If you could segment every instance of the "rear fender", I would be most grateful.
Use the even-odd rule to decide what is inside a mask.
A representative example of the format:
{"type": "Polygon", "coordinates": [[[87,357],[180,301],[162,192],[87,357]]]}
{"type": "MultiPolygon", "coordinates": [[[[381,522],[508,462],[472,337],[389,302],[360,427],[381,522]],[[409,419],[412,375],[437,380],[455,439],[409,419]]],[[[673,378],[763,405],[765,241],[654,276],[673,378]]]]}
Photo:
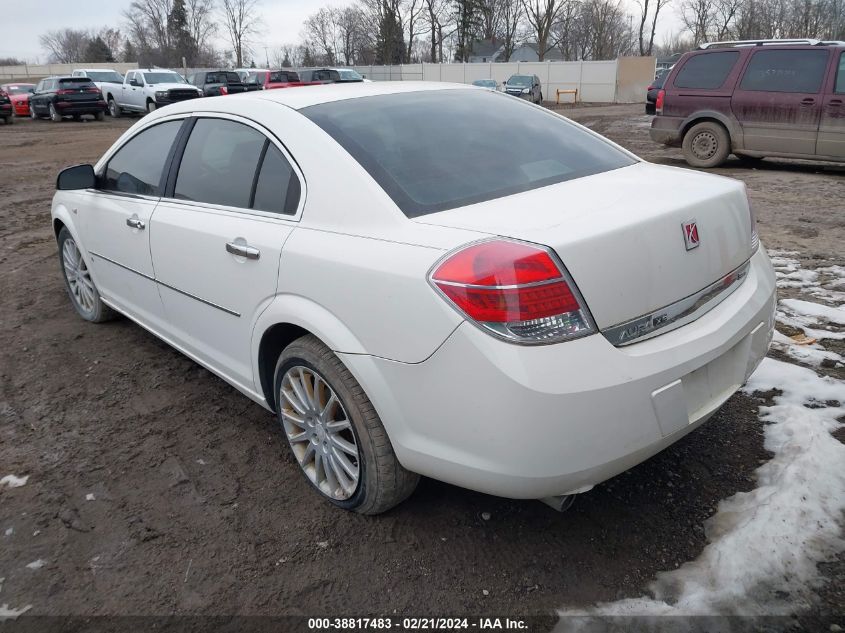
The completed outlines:
{"type": "Polygon", "coordinates": [[[738,120],[721,112],[717,111],[703,110],[705,111],[697,111],[685,119],[681,127],[682,131],[681,139],[689,129],[696,124],[706,120],[715,120],[724,126],[730,135],[732,149],[741,149],[743,146],[743,135],[741,126],[738,120]]]}

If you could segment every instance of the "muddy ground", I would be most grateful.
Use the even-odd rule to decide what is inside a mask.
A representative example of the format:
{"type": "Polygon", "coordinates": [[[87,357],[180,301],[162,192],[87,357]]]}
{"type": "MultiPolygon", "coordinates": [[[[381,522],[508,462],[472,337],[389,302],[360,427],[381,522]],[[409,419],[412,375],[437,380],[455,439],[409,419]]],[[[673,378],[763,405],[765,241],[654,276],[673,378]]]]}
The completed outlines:
{"type": "MultiPolygon", "coordinates": [[[[20,120],[0,131],[0,474],[30,475],[26,486],[0,491],[0,602],[15,608],[32,605],[28,614],[300,614],[304,615],[550,613],[554,608],[643,595],[655,574],[695,558],[706,544],[703,523],[722,498],[755,487],[753,471],[767,457],[756,412],[760,401],[738,394],[706,425],[651,460],[581,496],[573,508],[562,515],[537,502],[499,499],[424,479],[410,500],[383,516],[368,518],[333,509],[308,489],[272,416],[211,374],[126,319],[96,326],[82,321],[72,311],[61,280],[48,214],[57,170],[72,163],[94,162],[133,120],[52,123],[20,120]],[[47,562],[37,570],[26,565],[40,559],[47,562]]],[[[805,265],[845,264],[845,166],[769,161],[752,168],[733,159],[715,172],[745,180],[756,207],[760,234],[767,247],[802,251],[805,265]]],[[[680,151],[653,145],[648,138],[649,119],[640,105],[566,109],[566,113],[650,160],[683,167],[680,151]]],[[[823,567],[830,582],[798,624],[825,632],[831,623],[843,624],[843,560],[823,567]]],[[[674,195],[655,182],[655,197],[674,195]]]]}

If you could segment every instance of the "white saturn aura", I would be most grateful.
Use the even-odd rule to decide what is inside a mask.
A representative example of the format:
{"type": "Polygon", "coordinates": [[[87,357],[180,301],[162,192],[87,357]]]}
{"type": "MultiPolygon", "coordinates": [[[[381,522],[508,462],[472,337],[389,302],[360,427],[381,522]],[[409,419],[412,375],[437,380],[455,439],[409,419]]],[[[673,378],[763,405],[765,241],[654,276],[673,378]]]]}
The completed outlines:
{"type": "Polygon", "coordinates": [[[743,384],[766,353],[772,336],[775,289],[774,271],[759,241],[744,185],[732,179],[646,163],[610,141],[546,109],[485,89],[439,83],[385,82],[317,86],[174,103],[135,123],[96,164],[71,167],[60,173],[51,210],[62,270],[72,304],[83,319],[99,323],[121,312],[275,413],[306,480],[332,504],[366,514],[381,513],[409,497],[421,475],[493,495],[542,500],[560,508],[578,494],[652,456],[705,422],[743,384]]]}

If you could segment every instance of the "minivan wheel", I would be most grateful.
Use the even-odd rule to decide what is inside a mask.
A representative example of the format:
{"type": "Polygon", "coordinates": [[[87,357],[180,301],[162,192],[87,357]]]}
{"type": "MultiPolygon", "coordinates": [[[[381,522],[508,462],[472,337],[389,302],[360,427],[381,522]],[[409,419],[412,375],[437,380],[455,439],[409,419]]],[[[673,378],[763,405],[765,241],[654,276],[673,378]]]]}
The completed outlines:
{"type": "Polygon", "coordinates": [[[684,137],[682,146],[684,157],[687,163],[693,167],[706,168],[716,167],[724,162],[730,153],[730,139],[726,129],[721,125],[715,122],[705,121],[690,128],[684,137]]]}
{"type": "Polygon", "coordinates": [[[309,483],[325,498],[340,508],[368,515],[378,514],[390,509],[410,496],[418,482],[419,476],[404,469],[398,461],[386,432],[372,404],[358,383],[338,357],[316,337],[307,335],[291,343],[281,354],[276,367],[274,381],[277,415],[296,461],[309,483]]]}
{"type": "Polygon", "coordinates": [[[67,292],[76,311],[85,320],[98,323],[115,318],[118,314],[103,303],[91,276],[87,265],[74,239],[65,226],[58,234],[59,258],[60,264],[67,292]]]}
{"type": "Polygon", "coordinates": [[[54,104],[50,103],[48,108],[50,117],[53,122],[62,122],[62,115],[58,113],[55,108],[54,104]]]}

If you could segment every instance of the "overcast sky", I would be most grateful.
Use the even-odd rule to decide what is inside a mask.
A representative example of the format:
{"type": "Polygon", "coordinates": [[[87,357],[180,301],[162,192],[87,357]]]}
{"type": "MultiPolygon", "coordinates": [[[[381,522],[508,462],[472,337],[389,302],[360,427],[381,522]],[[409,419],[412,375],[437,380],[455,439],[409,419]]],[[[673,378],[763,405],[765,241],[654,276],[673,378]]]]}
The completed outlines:
{"type": "MultiPolygon", "coordinates": [[[[98,28],[105,25],[122,27],[122,10],[129,4],[129,0],[101,0],[97,2],[90,0],[2,0],[2,34],[0,38],[0,57],[18,57],[30,62],[45,62],[47,56],[40,46],[38,38],[45,31],[67,27],[74,28],[98,28]]],[[[262,0],[260,8],[265,26],[264,32],[256,39],[255,51],[256,63],[260,64],[264,56],[263,46],[272,48],[282,44],[298,42],[304,18],[326,4],[340,5],[347,4],[341,0],[262,0]]],[[[670,4],[659,24],[657,42],[660,43],[663,32],[677,27],[677,19],[670,4]]],[[[222,36],[216,46],[222,49],[228,47],[222,36]]]]}

